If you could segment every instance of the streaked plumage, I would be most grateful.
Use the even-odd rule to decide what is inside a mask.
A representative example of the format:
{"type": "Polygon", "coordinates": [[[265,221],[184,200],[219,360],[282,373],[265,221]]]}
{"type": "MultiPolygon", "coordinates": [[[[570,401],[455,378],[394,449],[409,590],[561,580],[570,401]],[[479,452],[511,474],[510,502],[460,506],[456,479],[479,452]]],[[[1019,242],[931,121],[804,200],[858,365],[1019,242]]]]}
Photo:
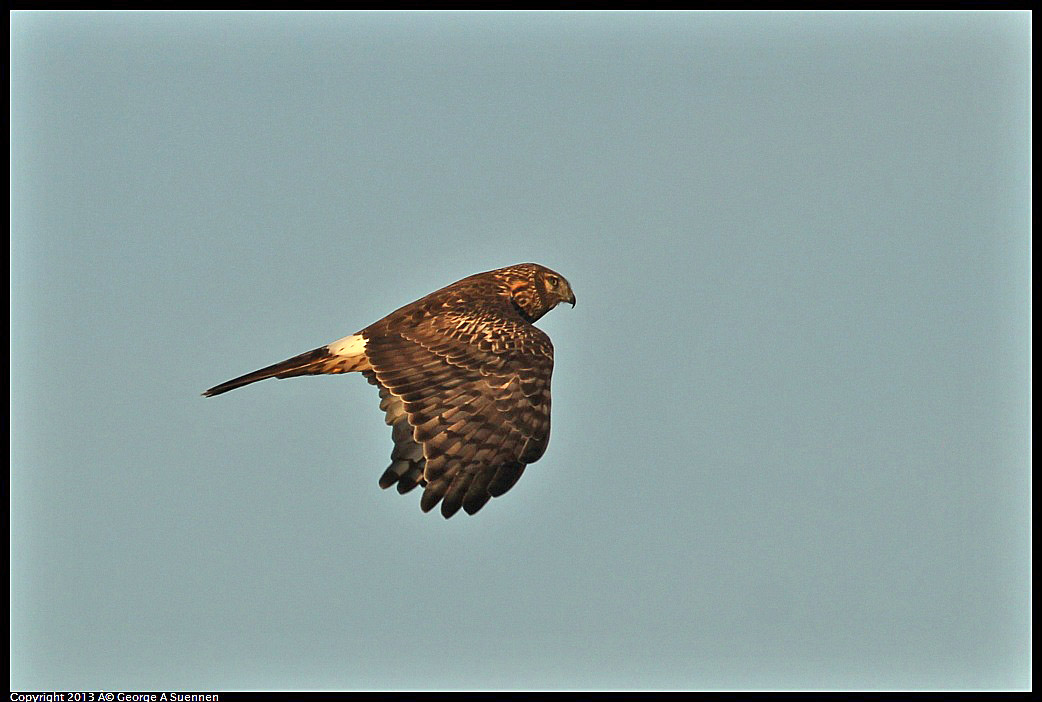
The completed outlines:
{"type": "Polygon", "coordinates": [[[392,427],[391,463],[380,479],[381,488],[396,485],[400,494],[422,485],[421,509],[428,512],[441,502],[441,513],[448,518],[462,508],[470,515],[478,511],[489,499],[503,494],[517,482],[527,465],[539,459],[546,449],[550,428],[550,382],[553,365],[553,347],[548,336],[532,324],[561,301],[576,303],[569,284],[562,276],[540,265],[526,263],[473,275],[441,289],[394,312],[356,334],[216,386],[203,393],[210,397],[262,379],[359,371],[378,389],[387,424],[392,427]]]}

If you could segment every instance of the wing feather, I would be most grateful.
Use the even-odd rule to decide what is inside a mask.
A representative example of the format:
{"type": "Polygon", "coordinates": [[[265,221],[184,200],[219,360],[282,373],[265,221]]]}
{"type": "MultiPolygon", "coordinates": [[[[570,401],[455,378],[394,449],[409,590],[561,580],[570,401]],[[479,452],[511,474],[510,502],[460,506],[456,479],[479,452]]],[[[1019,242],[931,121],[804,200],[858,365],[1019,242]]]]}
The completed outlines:
{"type": "Polygon", "coordinates": [[[421,509],[428,512],[441,502],[441,513],[447,518],[462,508],[469,513],[477,512],[492,496],[502,495],[516,483],[526,464],[536,461],[546,449],[550,427],[550,382],[553,360],[552,344],[543,332],[520,319],[512,320],[501,314],[472,315],[464,312],[425,317],[410,316],[406,326],[387,319],[362,332],[366,339],[366,354],[373,370],[365,373],[379,389],[395,443],[391,463],[379,482],[384,488],[397,483],[400,492],[424,484],[421,509]],[[412,435],[405,436],[406,421],[412,435]]]}

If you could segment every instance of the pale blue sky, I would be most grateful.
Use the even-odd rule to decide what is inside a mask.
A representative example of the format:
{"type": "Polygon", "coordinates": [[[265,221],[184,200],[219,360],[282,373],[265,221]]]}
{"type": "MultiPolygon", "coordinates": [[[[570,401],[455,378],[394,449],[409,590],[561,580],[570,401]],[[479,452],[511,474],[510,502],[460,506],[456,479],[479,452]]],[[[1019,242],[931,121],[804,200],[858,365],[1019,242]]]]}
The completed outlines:
{"type": "Polygon", "coordinates": [[[15,689],[470,689],[1027,688],[1030,683],[1030,15],[1026,13],[399,14],[41,13],[12,14],[11,279],[11,686],[15,689]],[[512,491],[473,517],[421,514],[417,497],[377,488],[392,445],[374,389],[358,376],[267,381],[211,400],[198,396],[208,386],[355,332],[397,307],[465,275],[530,260],[564,273],[579,299],[538,323],[555,340],[554,427],[549,449],[512,491]]]}

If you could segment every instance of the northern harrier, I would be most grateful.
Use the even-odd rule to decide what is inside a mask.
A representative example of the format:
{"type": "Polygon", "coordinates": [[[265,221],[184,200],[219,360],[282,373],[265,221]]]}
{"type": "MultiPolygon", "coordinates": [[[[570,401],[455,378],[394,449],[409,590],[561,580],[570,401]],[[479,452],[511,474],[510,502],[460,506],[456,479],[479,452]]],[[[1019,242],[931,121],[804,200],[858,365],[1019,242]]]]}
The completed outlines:
{"type": "Polygon", "coordinates": [[[441,513],[448,519],[461,508],[473,515],[492,497],[501,496],[517,482],[527,465],[541,458],[549,440],[553,346],[548,336],[532,324],[560,302],[576,303],[569,283],[558,273],[537,264],[525,263],[469,276],[401,308],[351,336],[210,388],[202,394],[211,397],[262,379],[359,371],[378,388],[386,421],[392,428],[391,463],[378,482],[383,489],[395,484],[402,495],[420,484],[424,489],[420,505],[425,513],[441,502],[441,513]]]}

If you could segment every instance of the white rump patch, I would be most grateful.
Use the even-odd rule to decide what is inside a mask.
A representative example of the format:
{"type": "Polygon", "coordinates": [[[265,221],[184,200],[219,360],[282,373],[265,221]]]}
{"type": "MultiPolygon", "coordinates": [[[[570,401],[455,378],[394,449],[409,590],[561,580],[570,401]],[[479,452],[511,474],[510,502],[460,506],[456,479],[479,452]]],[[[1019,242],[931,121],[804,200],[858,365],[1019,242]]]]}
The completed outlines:
{"type": "Polygon", "coordinates": [[[360,334],[355,334],[330,343],[326,347],[331,354],[344,357],[353,358],[364,357],[365,347],[365,338],[360,334]]]}

